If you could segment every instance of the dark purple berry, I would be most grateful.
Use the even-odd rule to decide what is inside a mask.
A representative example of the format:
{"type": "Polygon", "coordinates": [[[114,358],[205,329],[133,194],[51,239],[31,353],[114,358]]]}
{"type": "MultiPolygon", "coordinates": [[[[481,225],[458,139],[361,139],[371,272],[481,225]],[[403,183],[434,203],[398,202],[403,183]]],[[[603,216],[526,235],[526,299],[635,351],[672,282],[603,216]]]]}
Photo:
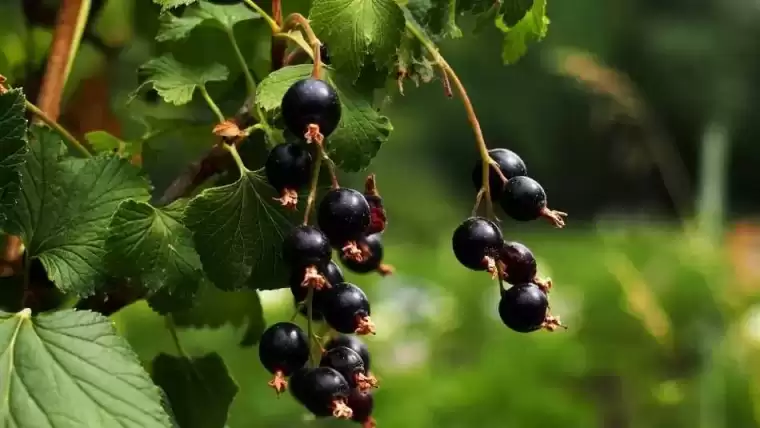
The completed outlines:
{"type": "Polygon", "coordinates": [[[301,225],[292,229],[290,233],[285,239],[283,243],[283,259],[295,269],[303,268],[311,266],[323,266],[330,261],[332,254],[332,250],[328,239],[320,230],[312,226],[306,225],[301,225]]]}
{"type": "Polygon", "coordinates": [[[302,145],[294,143],[284,143],[276,146],[271,150],[265,164],[265,171],[269,184],[277,190],[281,195],[281,201],[283,205],[290,206],[295,206],[298,196],[297,191],[301,189],[310,182],[313,165],[312,157],[308,150],[302,145]]]}
{"type": "Polygon", "coordinates": [[[393,268],[382,263],[384,254],[384,250],[380,234],[374,234],[369,236],[364,237],[357,241],[357,245],[362,252],[362,256],[358,262],[356,258],[347,257],[344,253],[340,253],[340,259],[346,268],[354,272],[363,274],[376,271],[383,275],[391,274],[393,268]]]}
{"type": "Polygon", "coordinates": [[[299,326],[288,322],[280,322],[269,327],[262,335],[259,346],[259,357],[262,364],[269,372],[275,375],[274,379],[269,383],[279,394],[288,386],[285,378],[305,365],[309,357],[309,348],[307,336],[299,326]]]}
{"type": "Polygon", "coordinates": [[[480,217],[470,217],[458,226],[453,235],[452,242],[453,251],[458,261],[467,268],[477,271],[487,270],[491,272],[495,271],[495,260],[499,253],[503,245],[503,239],[502,234],[498,226],[490,220],[480,217]]]}
{"type": "Polygon", "coordinates": [[[322,310],[326,321],[332,328],[341,333],[349,334],[353,333],[360,334],[374,333],[374,326],[370,319],[370,304],[365,293],[358,286],[345,282],[337,284],[334,284],[331,288],[324,290],[321,300],[322,310]]]}
{"type": "Polygon", "coordinates": [[[348,397],[347,402],[348,406],[352,409],[353,413],[352,420],[359,423],[363,424],[364,427],[375,427],[375,423],[372,417],[372,415],[374,408],[374,401],[372,391],[363,392],[357,389],[352,389],[348,397]]]}
{"type": "Polygon", "coordinates": [[[537,219],[542,216],[547,206],[547,197],[543,188],[538,182],[531,178],[524,176],[519,176],[510,179],[500,199],[500,204],[504,211],[512,218],[518,221],[529,221],[537,219]]]}
{"type": "Polygon", "coordinates": [[[286,126],[294,135],[301,137],[310,132],[310,126],[316,125],[320,134],[324,137],[329,136],[338,126],[341,116],[341,106],[338,95],[334,88],[322,80],[310,78],[297,81],[284,94],[281,104],[281,113],[286,126]]]}
{"type": "MultiPolygon", "coordinates": [[[[514,177],[527,175],[527,167],[521,158],[515,152],[502,148],[493,149],[488,152],[492,159],[498,163],[500,170],[507,180],[514,177]]],[[[501,197],[505,184],[497,173],[492,170],[489,173],[489,184],[492,200],[497,200],[501,197]]],[[[473,184],[476,190],[480,189],[482,185],[482,181],[483,165],[480,159],[475,165],[472,171],[472,178],[473,184]]]]}
{"type": "Polygon", "coordinates": [[[377,382],[375,378],[367,373],[362,357],[355,351],[347,347],[341,346],[326,351],[323,355],[320,361],[320,366],[333,368],[339,372],[347,381],[351,388],[358,388],[364,391],[368,390],[373,387],[377,386],[377,382]]]}
{"type": "Polygon", "coordinates": [[[330,65],[331,61],[331,59],[329,51],[326,45],[326,44],[323,43],[320,47],[320,58],[322,63],[328,65],[330,65]]]}
{"type": "Polygon", "coordinates": [[[504,246],[502,247],[499,260],[503,263],[505,279],[512,284],[528,283],[535,280],[537,273],[537,265],[535,257],[529,248],[518,242],[505,242],[504,246]]]}
{"type": "Polygon", "coordinates": [[[501,319],[506,326],[515,331],[523,333],[533,332],[542,328],[547,320],[549,302],[546,294],[536,285],[532,283],[525,283],[516,285],[502,292],[501,298],[498,309],[501,319]]]}
{"type": "Polygon", "coordinates": [[[326,351],[339,347],[346,347],[355,351],[361,356],[365,369],[369,372],[371,362],[369,350],[366,344],[356,336],[352,335],[339,334],[330,339],[324,347],[326,351]]]}
{"type": "Polygon", "coordinates": [[[370,223],[370,207],[363,194],[355,190],[347,188],[331,189],[320,202],[317,215],[317,222],[320,228],[334,246],[339,246],[358,239],[364,235],[370,223]]]}
{"type": "MultiPolygon", "coordinates": [[[[305,269],[296,269],[291,272],[289,283],[295,302],[299,307],[299,312],[305,316],[308,316],[308,306],[300,304],[306,300],[308,293],[308,284],[304,286],[304,273],[305,269]]],[[[343,274],[339,266],[331,261],[322,268],[318,269],[318,273],[323,277],[327,284],[337,284],[344,281],[343,274]]],[[[321,311],[320,303],[320,299],[325,287],[318,290],[315,288],[312,303],[312,318],[319,321],[324,318],[321,311]]]]}
{"type": "Polygon", "coordinates": [[[295,398],[316,416],[321,417],[332,416],[350,419],[351,413],[346,404],[350,389],[347,381],[340,373],[330,367],[318,367],[299,374],[299,378],[294,381],[293,394],[295,398]]]}

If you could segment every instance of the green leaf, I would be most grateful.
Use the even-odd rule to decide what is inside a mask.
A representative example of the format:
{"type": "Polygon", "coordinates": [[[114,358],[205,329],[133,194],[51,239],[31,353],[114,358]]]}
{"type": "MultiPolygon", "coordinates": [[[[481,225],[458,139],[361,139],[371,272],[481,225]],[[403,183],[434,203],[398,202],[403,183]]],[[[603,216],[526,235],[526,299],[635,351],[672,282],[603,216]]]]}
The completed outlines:
{"type": "Polygon", "coordinates": [[[312,27],[320,39],[329,46],[332,62],[338,70],[353,82],[357,79],[368,57],[374,60],[375,64],[381,67],[391,64],[405,27],[404,13],[394,0],[313,0],[309,16],[312,27]]]}
{"type": "Polygon", "coordinates": [[[502,18],[507,27],[514,26],[520,22],[531,9],[534,3],[534,0],[504,0],[499,11],[503,16],[502,18]]]}
{"type": "Polygon", "coordinates": [[[510,27],[504,20],[504,16],[500,15],[496,21],[496,25],[504,34],[504,41],[502,51],[502,59],[507,64],[513,64],[523,57],[527,51],[528,43],[532,41],[540,41],[546,36],[550,21],[546,14],[546,0],[535,0],[532,7],[516,25],[510,27]]]}
{"type": "MultiPolygon", "coordinates": [[[[360,171],[368,166],[379,150],[382,144],[386,142],[393,128],[388,118],[379,114],[373,106],[371,98],[367,95],[359,93],[350,80],[343,78],[326,67],[322,76],[336,88],[342,104],[342,116],[338,129],[327,139],[327,150],[332,159],[342,170],[350,172],[360,171]]],[[[312,67],[307,64],[286,67],[272,73],[262,81],[257,90],[256,101],[261,108],[270,111],[278,110],[284,94],[293,83],[310,75],[312,67]]]]}
{"type": "Polygon", "coordinates": [[[162,11],[166,11],[173,8],[186,5],[191,5],[199,0],[153,0],[154,3],[160,5],[162,9],[162,11]]]}
{"type": "Polygon", "coordinates": [[[15,205],[20,194],[21,176],[20,169],[23,163],[28,149],[26,142],[26,121],[25,117],[24,94],[20,89],[14,89],[0,94],[0,227],[2,227],[8,213],[15,205]]]}
{"type": "Polygon", "coordinates": [[[125,199],[148,200],[150,187],[137,168],[117,156],[101,155],[87,159],[64,160],[63,154],[67,151],[59,136],[46,128],[36,127],[31,129],[35,141],[26,157],[26,162],[22,170],[22,197],[9,216],[8,231],[21,235],[30,257],[40,259],[51,280],[64,292],[74,292],[81,296],[89,295],[101,284],[105,271],[103,264],[105,237],[105,231],[113,214],[121,201],[125,199]]]}
{"type": "Polygon", "coordinates": [[[178,424],[183,428],[225,428],[230,406],[238,390],[238,386],[231,377],[223,360],[217,353],[212,353],[199,357],[186,358],[173,356],[162,353],[155,357],[152,364],[152,377],[156,384],[162,387],[166,394],[177,419],[178,424]]]}
{"type": "Polygon", "coordinates": [[[236,24],[243,21],[252,19],[261,18],[258,14],[242,3],[226,5],[210,3],[211,2],[203,1],[186,9],[181,18],[169,13],[162,14],[160,18],[161,25],[155,40],[160,41],[177,40],[187,37],[192,30],[198,26],[208,22],[230,32],[236,24]]]}
{"type": "Polygon", "coordinates": [[[28,309],[16,314],[0,313],[0,427],[40,427],[63,428],[86,427],[119,428],[172,428],[171,420],[162,406],[159,391],[141,365],[139,360],[126,341],[117,335],[110,319],[92,312],[68,310],[31,317],[28,309]]]}
{"type": "Polygon", "coordinates": [[[142,147],[142,141],[132,142],[127,142],[116,137],[105,131],[93,131],[85,134],[84,138],[89,143],[96,153],[117,153],[124,157],[129,157],[141,153],[142,147]]]}
{"type": "Polygon", "coordinates": [[[184,222],[193,233],[195,246],[200,256],[206,276],[221,290],[234,290],[244,287],[249,277],[261,278],[266,283],[261,288],[267,288],[266,281],[273,281],[276,288],[281,288],[280,281],[287,272],[281,256],[282,241],[295,221],[293,215],[274,203],[275,191],[268,185],[264,176],[258,173],[246,170],[233,184],[207,189],[190,201],[185,211],[184,222]]]}
{"type": "Polygon", "coordinates": [[[195,90],[209,82],[226,80],[228,76],[228,70],[225,66],[218,64],[212,64],[205,66],[193,66],[181,63],[175,59],[172,54],[167,54],[161,57],[152,59],[139,68],[146,77],[144,84],[151,84],[161,97],[167,102],[176,105],[184,105],[191,101],[195,90]]]}
{"type": "Polygon", "coordinates": [[[200,260],[193,246],[191,232],[181,223],[182,205],[173,205],[162,209],[156,208],[147,203],[133,200],[126,200],[120,204],[110,222],[108,237],[106,241],[107,261],[111,270],[121,276],[139,280],[144,287],[153,292],[163,290],[170,297],[174,295],[193,296],[197,290],[202,276],[202,268],[200,260]]]}

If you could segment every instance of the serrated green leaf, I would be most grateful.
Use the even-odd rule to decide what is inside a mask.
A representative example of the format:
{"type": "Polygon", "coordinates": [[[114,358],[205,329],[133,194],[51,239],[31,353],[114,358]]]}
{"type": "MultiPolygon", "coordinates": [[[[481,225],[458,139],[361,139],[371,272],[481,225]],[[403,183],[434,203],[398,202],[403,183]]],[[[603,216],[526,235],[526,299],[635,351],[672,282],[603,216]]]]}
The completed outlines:
{"type": "Polygon", "coordinates": [[[155,40],[160,41],[177,40],[187,37],[193,29],[202,24],[209,22],[231,32],[236,23],[252,19],[261,18],[258,14],[242,3],[226,5],[216,4],[205,1],[203,1],[185,10],[181,17],[177,17],[169,13],[162,14],[160,18],[160,28],[155,40]]]}
{"type": "Polygon", "coordinates": [[[0,227],[2,227],[9,212],[15,205],[20,194],[21,176],[20,170],[28,150],[26,142],[26,121],[25,117],[24,94],[20,89],[13,89],[0,94],[0,227]]]}
{"type": "Polygon", "coordinates": [[[228,69],[220,64],[212,64],[205,66],[193,66],[181,63],[175,59],[172,54],[167,54],[161,57],[152,59],[140,67],[140,72],[146,76],[145,84],[151,84],[162,98],[167,102],[176,105],[184,105],[191,101],[195,90],[209,82],[226,80],[228,76],[228,69]]]}
{"type": "Polygon", "coordinates": [[[148,200],[150,187],[137,168],[117,156],[101,155],[87,159],[64,160],[63,154],[67,151],[59,136],[46,128],[36,127],[31,129],[35,142],[25,157],[26,162],[22,169],[22,197],[8,217],[8,231],[21,235],[30,257],[40,259],[51,279],[63,292],[73,292],[82,296],[89,295],[99,286],[105,272],[103,264],[105,237],[104,231],[120,202],[125,199],[148,200]]]}
{"type": "Polygon", "coordinates": [[[153,0],[154,3],[160,5],[163,11],[167,11],[167,10],[181,6],[190,5],[197,2],[199,0],[153,0]]]}
{"type": "Polygon", "coordinates": [[[85,134],[84,138],[97,153],[117,153],[125,157],[130,157],[141,152],[143,142],[139,141],[134,142],[130,141],[124,141],[116,137],[105,131],[93,131],[85,134]]]}
{"type": "Polygon", "coordinates": [[[513,64],[523,57],[527,51],[528,43],[532,41],[540,41],[546,36],[550,22],[546,14],[546,0],[535,0],[532,7],[517,24],[511,27],[506,24],[501,14],[497,19],[495,24],[504,34],[504,39],[502,51],[502,58],[505,64],[513,64]]]}
{"type": "Polygon", "coordinates": [[[87,427],[112,428],[172,428],[171,420],[163,408],[159,391],[141,365],[139,360],[126,341],[117,335],[109,319],[93,312],[68,310],[31,317],[28,309],[16,314],[0,313],[0,427],[39,427],[62,428],[87,427]]]}
{"type": "Polygon", "coordinates": [[[320,39],[329,45],[332,63],[344,76],[353,82],[358,78],[367,58],[373,59],[378,66],[385,66],[391,63],[405,26],[404,13],[394,0],[313,0],[309,16],[312,27],[320,39]]]}
{"type": "MultiPolygon", "coordinates": [[[[336,88],[342,104],[342,116],[338,129],[327,139],[327,149],[330,156],[340,169],[351,172],[359,171],[367,167],[379,150],[382,144],[386,142],[393,128],[388,118],[379,114],[373,106],[371,98],[358,92],[350,81],[326,68],[323,73],[323,78],[327,80],[336,88]]],[[[268,111],[278,110],[284,94],[293,83],[310,75],[312,66],[306,64],[286,67],[272,73],[262,81],[257,90],[256,101],[261,108],[268,111]]]]}
{"type": "Polygon", "coordinates": [[[168,298],[175,297],[182,301],[192,297],[197,291],[202,275],[200,260],[193,246],[191,233],[181,222],[182,206],[170,206],[162,209],[156,208],[147,203],[131,200],[126,200],[120,204],[111,220],[106,241],[107,261],[110,269],[119,275],[128,278],[135,278],[147,289],[152,292],[162,290],[168,298]]]}
{"type": "Polygon", "coordinates": [[[179,424],[183,428],[225,428],[230,405],[238,391],[238,386],[231,377],[223,360],[217,353],[212,353],[199,357],[186,358],[173,356],[161,353],[152,362],[152,376],[155,383],[163,388],[170,402],[179,424]]]}
{"type": "Polygon", "coordinates": [[[207,277],[222,290],[234,290],[244,287],[249,277],[278,280],[284,276],[286,271],[281,255],[282,241],[296,219],[293,215],[274,204],[275,191],[258,172],[246,171],[233,184],[207,189],[190,201],[185,211],[184,222],[191,231],[207,277]]]}
{"type": "Polygon", "coordinates": [[[530,11],[534,4],[534,0],[504,0],[499,11],[502,15],[502,18],[507,27],[511,27],[515,25],[524,18],[527,12],[530,11]]]}

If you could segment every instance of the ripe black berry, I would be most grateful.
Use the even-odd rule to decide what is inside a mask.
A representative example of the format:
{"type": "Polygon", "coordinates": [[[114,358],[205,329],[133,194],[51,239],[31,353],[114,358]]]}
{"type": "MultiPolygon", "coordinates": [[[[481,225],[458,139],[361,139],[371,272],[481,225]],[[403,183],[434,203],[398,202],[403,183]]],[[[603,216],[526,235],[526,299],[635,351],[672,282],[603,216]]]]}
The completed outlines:
{"type": "Polygon", "coordinates": [[[294,209],[298,201],[298,191],[309,183],[313,166],[312,157],[308,150],[300,144],[290,143],[284,143],[276,146],[271,150],[265,164],[265,170],[268,181],[281,195],[279,199],[282,205],[294,209]]]}
{"type": "MultiPolygon", "coordinates": [[[[488,152],[492,159],[496,161],[502,174],[508,180],[514,177],[527,175],[527,167],[521,158],[515,153],[507,149],[499,148],[493,149],[488,152]]],[[[489,184],[492,200],[497,200],[501,197],[505,184],[499,175],[492,170],[489,173],[489,184]]],[[[473,184],[476,190],[481,189],[482,181],[483,165],[480,159],[475,165],[472,171],[472,178],[473,184]]]]}
{"type": "Polygon", "coordinates": [[[355,351],[347,347],[341,346],[330,349],[324,353],[320,362],[320,366],[333,368],[339,372],[347,381],[350,387],[359,389],[365,391],[377,386],[377,380],[366,371],[362,357],[355,351]]]}
{"type": "Polygon", "coordinates": [[[330,367],[320,367],[297,373],[298,377],[293,381],[295,385],[292,391],[294,397],[316,416],[323,417],[332,415],[337,418],[349,419],[353,416],[353,412],[346,404],[350,389],[347,381],[340,373],[330,367]]]}
{"type": "Polygon", "coordinates": [[[285,239],[283,243],[283,259],[295,269],[310,267],[318,267],[323,266],[330,261],[332,254],[332,250],[328,239],[320,230],[312,226],[306,225],[301,225],[292,229],[290,233],[285,239]]]}
{"type": "MultiPolygon", "coordinates": [[[[339,266],[335,263],[331,261],[317,271],[317,279],[323,283],[320,287],[315,287],[312,303],[312,319],[317,320],[321,320],[324,318],[321,311],[320,300],[322,292],[322,288],[343,282],[344,280],[343,274],[339,266]]],[[[296,303],[299,307],[299,312],[305,316],[308,316],[308,309],[306,305],[302,304],[307,298],[310,283],[310,279],[315,279],[314,275],[310,276],[304,272],[315,268],[307,268],[305,269],[297,269],[292,271],[289,281],[290,288],[296,303]]]]}
{"type": "Polygon", "coordinates": [[[370,224],[370,207],[365,197],[358,191],[346,188],[331,189],[319,204],[317,216],[317,222],[320,228],[329,239],[332,244],[342,249],[346,256],[361,261],[361,250],[356,246],[356,241],[363,236],[370,224]]]}
{"type": "Polygon", "coordinates": [[[485,270],[493,274],[496,274],[496,259],[503,245],[503,239],[502,234],[498,226],[489,220],[481,217],[470,217],[458,226],[453,235],[452,242],[453,251],[458,261],[467,268],[477,271],[485,270]]]}
{"type": "Polygon", "coordinates": [[[501,319],[506,326],[515,331],[523,333],[529,333],[544,328],[551,331],[555,329],[561,325],[558,318],[549,315],[549,304],[547,295],[536,285],[532,283],[525,283],[516,285],[502,292],[501,298],[498,309],[501,319]]]}
{"type": "Polygon", "coordinates": [[[515,242],[505,242],[501,250],[499,260],[503,265],[504,279],[512,284],[528,283],[535,280],[537,273],[537,264],[534,256],[530,249],[521,243],[515,242]]]}
{"type": "Polygon", "coordinates": [[[273,380],[268,383],[276,390],[278,394],[286,389],[287,385],[286,377],[305,365],[309,357],[309,348],[307,336],[299,326],[286,322],[280,322],[269,327],[262,335],[259,346],[259,355],[262,365],[271,373],[275,375],[273,380]]]}
{"type": "Polygon", "coordinates": [[[329,51],[326,45],[326,44],[323,43],[320,47],[320,58],[322,63],[328,65],[331,63],[331,60],[329,51]]]}
{"type": "Polygon", "coordinates": [[[308,78],[297,81],[286,91],[281,103],[281,113],[286,126],[295,136],[303,136],[309,141],[315,141],[320,144],[323,138],[329,136],[338,126],[341,116],[341,105],[337,93],[333,87],[323,80],[308,78]]]}
{"type": "Polygon", "coordinates": [[[361,261],[358,261],[354,258],[350,258],[343,254],[340,255],[340,259],[346,268],[354,272],[363,274],[375,271],[384,276],[393,273],[393,267],[382,263],[384,252],[380,234],[375,234],[362,238],[357,241],[357,246],[362,252],[361,261]]]}
{"type": "Polygon", "coordinates": [[[376,424],[372,416],[374,405],[374,401],[372,393],[370,391],[364,392],[357,389],[352,389],[347,400],[347,404],[353,411],[353,415],[351,419],[356,422],[362,424],[362,428],[375,428],[376,424]]]}
{"type": "Polygon", "coordinates": [[[339,347],[346,347],[355,351],[361,356],[365,368],[368,372],[370,369],[371,359],[368,347],[362,340],[355,336],[349,335],[339,334],[330,339],[323,348],[327,351],[339,347]]]}
{"type": "Polygon", "coordinates": [[[331,286],[332,288],[325,290],[322,295],[321,302],[323,313],[327,322],[332,328],[341,333],[350,334],[350,333],[365,334],[374,333],[374,325],[370,318],[371,313],[370,308],[370,304],[365,293],[358,286],[345,282],[331,286]]]}
{"type": "Polygon", "coordinates": [[[547,206],[547,196],[542,186],[536,181],[531,178],[524,176],[510,178],[500,199],[500,205],[509,216],[518,221],[529,221],[534,220],[542,216],[546,218],[558,227],[563,227],[566,213],[550,210],[547,206]]]}

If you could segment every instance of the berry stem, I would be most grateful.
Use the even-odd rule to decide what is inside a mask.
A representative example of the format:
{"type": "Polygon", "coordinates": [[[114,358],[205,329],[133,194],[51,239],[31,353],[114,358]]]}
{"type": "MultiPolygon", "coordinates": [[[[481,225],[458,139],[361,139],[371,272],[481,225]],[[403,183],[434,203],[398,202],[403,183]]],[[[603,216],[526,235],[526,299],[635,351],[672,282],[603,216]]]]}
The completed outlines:
{"type": "Polygon", "coordinates": [[[243,0],[246,5],[247,5],[259,14],[267,23],[271,27],[272,33],[276,34],[281,32],[282,30],[280,26],[266,11],[251,0],[243,0]]]}
{"type": "Polygon", "coordinates": [[[176,327],[176,325],[171,314],[166,316],[165,317],[165,325],[170,334],[173,343],[177,351],[180,356],[190,360],[190,355],[186,352],[181,344],[176,327]]]}
{"type": "Polygon", "coordinates": [[[219,123],[223,123],[226,120],[221,110],[211,97],[204,85],[199,85],[198,87],[199,91],[211,110],[217,117],[219,123]]]}
{"type": "Polygon", "coordinates": [[[314,32],[310,25],[309,20],[299,13],[293,13],[286,19],[283,31],[300,26],[310,46],[313,53],[313,66],[312,77],[316,79],[320,79],[321,73],[321,55],[320,51],[321,43],[314,32]]]}
{"type": "Polygon", "coordinates": [[[239,154],[235,145],[233,144],[222,144],[222,147],[231,154],[239,170],[241,175],[246,173],[249,171],[244,164],[239,154]]]}
{"type": "Polygon", "coordinates": [[[505,183],[507,178],[501,173],[496,162],[490,157],[480,125],[472,103],[464,86],[456,73],[439,52],[437,48],[431,40],[416,26],[407,20],[406,25],[407,30],[421,43],[430,54],[437,65],[442,69],[458,92],[466,111],[468,119],[474,132],[477,146],[481,159],[483,167],[482,184],[477,196],[474,211],[476,213],[481,201],[485,198],[487,213],[492,218],[496,218],[494,213],[489,182],[489,173],[491,165],[505,183]]]}
{"type": "Polygon", "coordinates": [[[304,217],[303,224],[307,225],[309,222],[310,215],[313,209],[316,197],[318,182],[322,161],[323,159],[321,155],[319,147],[322,147],[316,144],[318,153],[314,162],[310,186],[310,190],[307,198],[307,202],[306,207],[304,213],[304,217]]]}
{"type": "Polygon", "coordinates": [[[315,365],[315,361],[313,353],[312,341],[313,331],[313,308],[314,288],[309,285],[305,303],[306,303],[307,307],[307,327],[309,359],[310,364],[313,366],[315,365]]]}

